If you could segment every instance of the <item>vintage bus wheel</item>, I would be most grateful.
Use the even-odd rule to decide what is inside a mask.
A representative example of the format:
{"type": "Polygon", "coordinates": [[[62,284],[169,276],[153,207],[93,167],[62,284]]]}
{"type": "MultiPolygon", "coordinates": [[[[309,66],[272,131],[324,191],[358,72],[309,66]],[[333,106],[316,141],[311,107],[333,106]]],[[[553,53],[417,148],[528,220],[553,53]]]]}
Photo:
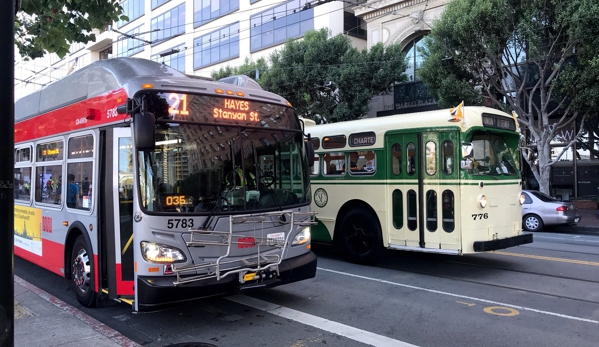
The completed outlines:
{"type": "Polygon", "coordinates": [[[378,219],[371,213],[360,209],[349,211],[342,223],[340,231],[341,237],[340,247],[350,260],[357,263],[367,264],[371,264],[376,262],[382,258],[384,250],[380,225],[378,219]]]}
{"type": "Polygon", "coordinates": [[[523,225],[525,230],[534,232],[543,229],[544,225],[540,217],[536,215],[530,214],[531,215],[526,215],[523,219],[523,225]]]}
{"type": "Polygon", "coordinates": [[[73,282],[73,286],[76,297],[80,304],[87,307],[91,307],[95,305],[95,293],[91,285],[92,281],[92,267],[91,258],[93,255],[90,250],[91,250],[83,236],[79,236],[74,243],[72,251],[71,264],[71,274],[73,282]]]}

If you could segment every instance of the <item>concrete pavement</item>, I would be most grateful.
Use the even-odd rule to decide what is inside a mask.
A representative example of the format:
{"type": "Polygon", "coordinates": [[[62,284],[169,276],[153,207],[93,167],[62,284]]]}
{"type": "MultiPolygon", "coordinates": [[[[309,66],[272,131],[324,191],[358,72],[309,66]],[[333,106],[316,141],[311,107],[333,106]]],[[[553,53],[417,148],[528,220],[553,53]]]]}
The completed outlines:
{"type": "Polygon", "coordinates": [[[118,332],[84,313],[73,306],[69,305],[19,277],[15,275],[14,282],[15,318],[14,341],[16,347],[36,347],[59,346],[64,347],[88,345],[98,347],[117,347],[121,346],[132,347],[140,345],[130,340],[118,332]]]}

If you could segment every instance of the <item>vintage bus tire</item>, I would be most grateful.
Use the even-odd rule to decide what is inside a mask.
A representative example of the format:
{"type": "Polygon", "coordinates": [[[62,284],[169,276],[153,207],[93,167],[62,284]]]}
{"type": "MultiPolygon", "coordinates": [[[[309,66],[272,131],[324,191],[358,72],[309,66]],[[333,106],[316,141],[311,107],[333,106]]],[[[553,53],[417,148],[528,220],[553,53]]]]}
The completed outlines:
{"type": "Polygon", "coordinates": [[[534,232],[542,230],[544,226],[542,219],[538,216],[533,214],[528,214],[523,218],[523,222],[522,223],[525,230],[534,232]]]}
{"type": "Polygon", "coordinates": [[[78,236],[73,245],[71,260],[71,273],[73,289],[77,299],[80,304],[86,307],[93,307],[96,303],[96,294],[92,286],[93,270],[91,247],[87,243],[83,235],[78,236]]]}
{"type": "Polygon", "coordinates": [[[339,231],[340,241],[338,245],[345,255],[353,262],[364,264],[372,264],[382,259],[384,251],[382,236],[380,225],[378,220],[373,213],[360,209],[355,209],[346,214],[344,218],[339,231]]]}

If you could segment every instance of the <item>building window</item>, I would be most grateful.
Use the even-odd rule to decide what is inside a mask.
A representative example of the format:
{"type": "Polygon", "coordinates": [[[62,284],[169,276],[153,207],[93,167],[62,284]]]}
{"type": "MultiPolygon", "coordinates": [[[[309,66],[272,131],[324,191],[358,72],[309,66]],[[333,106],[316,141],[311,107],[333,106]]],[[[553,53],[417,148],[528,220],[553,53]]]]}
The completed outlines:
{"type": "Polygon", "coordinates": [[[152,28],[151,38],[152,44],[156,44],[160,42],[168,39],[177,35],[183,34],[185,31],[185,3],[184,3],[156,17],[151,20],[151,30],[152,28]]]}
{"type": "Polygon", "coordinates": [[[239,9],[239,0],[194,0],[194,27],[200,26],[208,22],[221,17],[227,14],[239,9]]]}
{"type": "Polygon", "coordinates": [[[144,50],[145,43],[144,40],[145,35],[140,35],[142,29],[141,25],[136,28],[127,32],[127,36],[120,36],[117,40],[117,57],[130,56],[135,54],[144,50]]]}
{"type": "Polygon", "coordinates": [[[128,17],[129,21],[118,21],[117,26],[119,28],[131,22],[140,17],[144,14],[145,8],[145,0],[126,0],[121,3],[121,7],[123,8],[124,15],[128,17]]]}
{"type": "Polygon", "coordinates": [[[366,40],[367,36],[366,24],[364,20],[360,18],[355,16],[354,13],[349,12],[344,10],[344,33],[348,35],[366,40]]]}
{"type": "Polygon", "coordinates": [[[169,1],[170,0],[152,0],[151,3],[151,8],[154,9],[165,3],[169,1]]]}
{"type": "Polygon", "coordinates": [[[287,39],[300,37],[304,35],[306,31],[314,29],[314,12],[313,8],[307,8],[307,0],[293,0],[250,17],[250,34],[251,38],[250,47],[250,51],[254,52],[265,48],[284,43],[287,39]]]}
{"type": "Polygon", "coordinates": [[[230,59],[239,57],[239,22],[238,22],[203,36],[199,37],[194,40],[194,50],[193,54],[194,58],[194,69],[197,69],[230,59]]]}
{"type": "Polygon", "coordinates": [[[184,73],[185,71],[185,49],[184,45],[180,45],[180,46],[172,48],[164,52],[157,54],[151,56],[151,60],[160,63],[164,64],[184,73]]]}
{"type": "Polygon", "coordinates": [[[424,45],[423,35],[414,39],[405,47],[404,52],[406,56],[405,59],[408,65],[405,72],[408,78],[408,81],[418,81],[417,72],[421,67],[424,61],[424,58],[421,52],[424,45]]]}

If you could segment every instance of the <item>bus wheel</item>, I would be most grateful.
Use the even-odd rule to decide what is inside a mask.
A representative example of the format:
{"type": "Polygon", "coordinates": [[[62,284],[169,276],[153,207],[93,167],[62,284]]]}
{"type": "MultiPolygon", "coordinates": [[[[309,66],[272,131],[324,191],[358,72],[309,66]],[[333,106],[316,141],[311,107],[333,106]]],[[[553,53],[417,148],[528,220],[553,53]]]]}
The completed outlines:
{"type": "Polygon", "coordinates": [[[75,294],[77,299],[80,304],[86,307],[93,307],[96,303],[94,290],[91,286],[92,280],[92,270],[91,257],[94,255],[90,252],[91,248],[87,244],[85,238],[81,235],[75,240],[72,251],[71,262],[71,274],[73,282],[75,294]]]}
{"type": "Polygon", "coordinates": [[[371,213],[360,209],[356,209],[349,212],[345,217],[342,223],[340,231],[341,240],[340,246],[343,251],[350,260],[357,263],[366,264],[372,264],[378,261],[382,258],[384,250],[381,230],[378,219],[371,213]]]}
{"type": "Polygon", "coordinates": [[[532,214],[528,214],[530,215],[526,215],[523,219],[523,226],[525,230],[535,232],[535,231],[539,231],[544,228],[543,222],[539,216],[532,214]]]}

